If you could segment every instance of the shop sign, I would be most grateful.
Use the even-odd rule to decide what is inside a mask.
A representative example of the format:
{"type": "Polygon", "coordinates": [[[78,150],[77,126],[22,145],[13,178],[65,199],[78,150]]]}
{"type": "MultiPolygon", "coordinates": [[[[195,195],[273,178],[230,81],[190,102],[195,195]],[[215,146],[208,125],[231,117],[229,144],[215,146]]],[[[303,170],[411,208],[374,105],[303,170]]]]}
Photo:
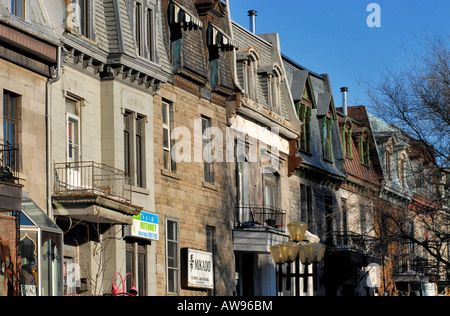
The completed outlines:
{"type": "Polygon", "coordinates": [[[147,212],[142,211],[140,214],[133,216],[133,224],[131,230],[131,236],[146,239],[159,240],[159,215],[147,212]]]}
{"type": "Polygon", "coordinates": [[[212,252],[207,252],[191,249],[185,248],[181,250],[182,268],[182,286],[186,288],[213,289],[214,287],[214,279],[213,256],[212,252]]]}
{"type": "Polygon", "coordinates": [[[435,283],[423,283],[422,286],[422,290],[423,296],[437,296],[438,292],[437,288],[437,284],[435,283]]]}

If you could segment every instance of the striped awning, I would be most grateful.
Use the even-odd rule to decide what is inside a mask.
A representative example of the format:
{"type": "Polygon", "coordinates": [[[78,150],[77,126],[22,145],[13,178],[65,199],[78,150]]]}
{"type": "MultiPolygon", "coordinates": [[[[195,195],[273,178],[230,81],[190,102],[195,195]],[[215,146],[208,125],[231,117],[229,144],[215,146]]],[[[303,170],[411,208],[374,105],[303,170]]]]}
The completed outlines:
{"type": "Polygon", "coordinates": [[[169,6],[169,24],[176,24],[182,27],[186,30],[199,29],[203,29],[203,23],[192,13],[191,13],[185,8],[179,4],[174,2],[175,1],[170,1],[169,6]]]}
{"type": "Polygon", "coordinates": [[[233,39],[222,30],[217,27],[211,23],[208,24],[207,37],[207,42],[208,46],[216,46],[224,51],[231,51],[234,49],[238,49],[237,44],[233,39]]]}

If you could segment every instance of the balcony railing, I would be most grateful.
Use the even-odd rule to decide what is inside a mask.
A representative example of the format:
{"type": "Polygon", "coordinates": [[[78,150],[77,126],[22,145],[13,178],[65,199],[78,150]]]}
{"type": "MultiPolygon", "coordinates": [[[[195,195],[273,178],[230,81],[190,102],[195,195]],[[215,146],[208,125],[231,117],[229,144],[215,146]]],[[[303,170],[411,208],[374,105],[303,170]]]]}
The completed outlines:
{"type": "Polygon", "coordinates": [[[365,254],[374,256],[378,256],[380,247],[379,240],[375,237],[371,236],[352,232],[335,231],[325,233],[325,240],[327,245],[330,249],[344,251],[351,251],[356,252],[361,254],[365,254]]]}
{"type": "Polygon", "coordinates": [[[55,168],[54,194],[58,196],[73,196],[90,194],[102,196],[123,202],[131,203],[131,182],[129,176],[123,171],[107,165],[89,161],[91,162],[78,162],[56,163],[55,168]]]}
{"type": "Polygon", "coordinates": [[[235,229],[249,229],[247,228],[261,229],[276,230],[284,233],[285,227],[285,212],[281,210],[274,207],[267,206],[243,205],[236,207],[235,222],[235,229]]]}
{"type": "Polygon", "coordinates": [[[18,148],[5,144],[0,144],[0,182],[14,183],[18,183],[19,176],[18,167],[18,163],[19,153],[18,148]]]}

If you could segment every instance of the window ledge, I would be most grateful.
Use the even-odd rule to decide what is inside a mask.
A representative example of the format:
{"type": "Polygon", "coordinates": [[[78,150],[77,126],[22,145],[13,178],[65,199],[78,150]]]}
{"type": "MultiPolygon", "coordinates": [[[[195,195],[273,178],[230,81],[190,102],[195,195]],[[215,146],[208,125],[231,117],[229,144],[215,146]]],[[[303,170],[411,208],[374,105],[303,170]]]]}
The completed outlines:
{"type": "Polygon", "coordinates": [[[216,191],[218,191],[218,189],[216,185],[214,184],[203,181],[202,183],[202,187],[210,189],[216,191]]]}
{"type": "Polygon", "coordinates": [[[179,175],[173,172],[167,170],[161,169],[161,174],[164,176],[174,179],[179,180],[181,179],[179,175]]]}
{"type": "Polygon", "coordinates": [[[150,194],[150,190],[146,188],[136,186],[132,186],[132,192],[137,193],[148,195],[150,194]]]}

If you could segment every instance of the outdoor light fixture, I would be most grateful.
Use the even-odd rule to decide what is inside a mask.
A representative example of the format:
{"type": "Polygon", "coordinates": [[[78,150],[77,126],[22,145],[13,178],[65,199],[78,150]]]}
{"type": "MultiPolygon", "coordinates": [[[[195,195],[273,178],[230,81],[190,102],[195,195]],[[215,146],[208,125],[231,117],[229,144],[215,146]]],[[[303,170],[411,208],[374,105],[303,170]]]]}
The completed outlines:
{"type": "Polygon", "coordinates": [[[302,222],[293,222],[287,225],[287,226],[291,240],[295,242],[299,242],[302,241],[306,233],[308,225],[302,222]]]}
{"type": "Polygon", "coordinates": [[[299,254],[300,258],[299,258],[302,263],[302,264],[307,265],[315,263],[319,263],[323,258],[325,253],[326,247],[325,245],[318,243],[310,243],[312,244],[308,244],[300,246],[299,254]]]}
{"type": "Polygon", "coordinates": [[[279,265],[278,274],[278,291],[282,293],[282,280],[283,276],[282,271],[282,265],[287,263],[286,276],[286,290],[290,292],[291,278],[291,265],[295,260],[296,266],[295,274],[296,280],[295,284],[297,289],[296,294],[299,295],[299,277],[304,277],[304,291],[307,292],[308,282],[308,277],[315,276],[316,264],[323,260],[325,254],[326,246],[319,243],[311,243],[299,244],[302,242],[308,228],[307,224],[300,222],[293,222],[287,225],[287,226],[290,237],[290,241],[284,243],[271,246],[270,251],[275,264],[279,265]],[[299,262],[305,265],[305,272],[300,275],[299,268],[299,262]],[[313,263],[313,274],[308,273],[308,266],[313,263]]]}

